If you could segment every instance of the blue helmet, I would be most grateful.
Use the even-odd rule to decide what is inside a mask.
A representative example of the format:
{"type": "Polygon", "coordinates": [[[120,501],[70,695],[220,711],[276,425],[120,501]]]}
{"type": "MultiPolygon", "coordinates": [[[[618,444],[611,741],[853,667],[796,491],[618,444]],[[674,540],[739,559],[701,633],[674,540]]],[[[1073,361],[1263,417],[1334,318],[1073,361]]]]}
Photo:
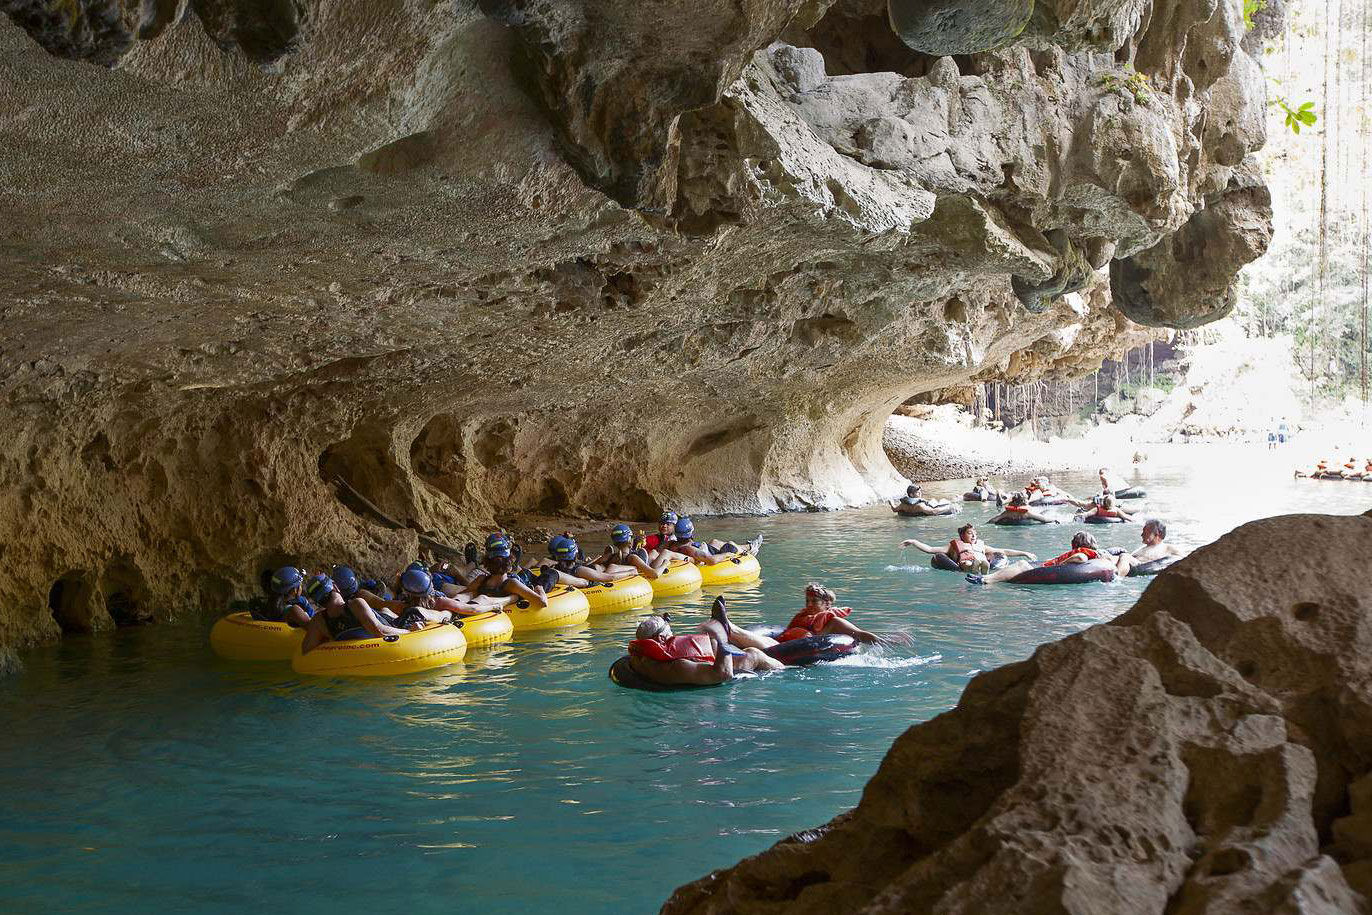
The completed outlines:
{"type": "Polygon", "coordinates": [[[401,587],[406,593],[416,595],[428,595],[432,589],[432,578],[427,572],[421,569],[410,568],[402,574],[400,581],[401,587]]]}
{"type": "Polygon", "coordinates": [[[511,548],[509,543],[502,539],[497,539],[492,541],[488,540],[485,552],[488,558],[492,557],[507,558],[511,557],[511,548]]]}
{"type": "Polygon", "coordinates": [[[678,515],[674,512],[669,510],[664,512],[660,515],[659,524],[676,524],[678,520],[678,515]]]}
{"type": "Polygon", "coordinates": [[[333,568],[332,573],[332,579],[335,585],[345,598],[350,598],[356,594],[360,587],[360,583],[355,572],[349,567],[340,565],[333,568]]]}
{"type": "Polygon", "coordinates": [[[422,561],[415,561],[407,566],[407,571],[417,570],[419,571],[428,572],[428,565],[422,561]]]}
{"type": "Polygon", "coordinates": [[[504,544],[508,547],[510,540],[502,530],[488,535],[485,542],[485,547],[488,551],[497,544],[504,544]]]}
{"type": "Polygon", "coordinates": [[[610,533],[610,539],[612,543],[621,545],[632,542],[633,538],[633,533],[630,527],[626,524],[619,524],[612,529],[610,533]]]}
{"type": "Polygon", "coordinates": [[[279,568],[271,577],[271,589],[275,594],[283,595],[288,593],[301,585],[303,581],[303,577],[299,570],[290,566],[279,568]]]}
{"type": "Polygon", "coordinates": [[[320,573],[311,577],[305,587],[305,594],[316,603],[322,603],[336,589],[333,581],[328,575],[320,573]]]}
{"type": "Polygon", "coordinates": [[[579,553],[579,547],[575,540],[569,536],[562,535],[552,537],[548,544],[548,551],[550,556],[555,559],[565,561],[575,560],[579,553]]]}
{"type": "Polygon", "coordinates": [[[694,526],[689,517],[681,517],[675,524],[674,530],[677,538],[688,538],[694,533],[694,526]]]}

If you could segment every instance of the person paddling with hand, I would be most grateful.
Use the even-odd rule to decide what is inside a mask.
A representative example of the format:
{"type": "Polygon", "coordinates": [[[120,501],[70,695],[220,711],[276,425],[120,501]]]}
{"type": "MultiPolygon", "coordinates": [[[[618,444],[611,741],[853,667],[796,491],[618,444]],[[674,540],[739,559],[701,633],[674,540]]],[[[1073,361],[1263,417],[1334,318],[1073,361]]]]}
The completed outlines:
{"type": "Polygon", "coordinates": [[[973,524],[969,523],[958,528],[957,535],[943,548],[933,547],[913,538],[902,541],[901,548],[913,547],[930,555],[944,555],[955,563],[962,571],[984,574],[990,571],[990,566],[1001,557],[1020,557],[1033,561],[1037,556],[1029,552],[1008,548],[996,548],[981,540],[973,524]]]}

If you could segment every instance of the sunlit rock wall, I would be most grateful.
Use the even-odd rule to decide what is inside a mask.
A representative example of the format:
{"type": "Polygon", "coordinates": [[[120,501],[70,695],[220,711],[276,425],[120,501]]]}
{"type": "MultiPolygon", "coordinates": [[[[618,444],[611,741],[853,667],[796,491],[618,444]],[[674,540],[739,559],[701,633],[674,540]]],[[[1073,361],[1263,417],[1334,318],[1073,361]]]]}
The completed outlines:
{"type": "Polygon", "coordinates": [[[766,1],[653,5],[593,2],[131,2],[2,0],[0,22],[0,407],[9,434],[0,443],[0,641],[17,643],[214,604],[252,588],[258,568],[288,557],[388,563],[414,550],[416,530],[456,539],[511,512],[644,516],[667,504],[692,512],[836,507],[872,499],[898,482],[880,447],[883,419],[910,395],[998,375],[1093,364],[1123,324],[1100,285],[1132,319],[1178,327],[1223,314],[1235,270],[1264,247],[1270,213],[1246,154],[1262,143],[1262,83],[1241,39],[1237,1],[1042,6],[1020,37],[950,58],[912,50],[892,33],[880,4],[766,1]],[[340,476],[403,527],[381,528],[337,498],[340,476]]]}

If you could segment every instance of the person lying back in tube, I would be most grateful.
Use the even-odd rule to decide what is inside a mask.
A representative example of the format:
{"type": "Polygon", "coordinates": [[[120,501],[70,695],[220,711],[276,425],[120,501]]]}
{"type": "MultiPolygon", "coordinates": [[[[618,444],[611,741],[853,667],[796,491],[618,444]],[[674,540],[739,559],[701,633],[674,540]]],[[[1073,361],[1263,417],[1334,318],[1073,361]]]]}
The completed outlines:
{"type": "Polygon", "coordinates": [[[989,476],[979,476],[976,479],[970,493],[984,500],[994,499],[999,495],[999,491],[990,487],[989,476]]]}
{"type": "Polygon", "coordinates": [[[996,524],[1001,523],[1014,523],[1024,521],[1048,524],[1061,522],[1058,520],[1041,514],[1030,507],[1028,494],[1021,492],[1015,492],[1004,506],[1002,512],[991,519],[988,523],[996,524]]]}
{"type": "Polygon", "coordinates": [[[1087,511],[1078,517],[1081,521],[1090,522],[1093,518],[1102,521],[1111,521],[1120,520],[1128,522],[1135,522],[1135,518],[1132,514],[1117,504],[1115,497],[1111,494],[1099,496],[1097,502],[1087,511]]]}
{"type": "Polygon", "coordinates": [[[463,590],[463,594],[493,598],[511,597],[524,600],[537,607],[547,607],[547,590],[556,584],[556,571],[550,568],[542,571],[539,579],[532,584],[527,584],[516,575],[513,566],[511,544],[503,539],[488,540],[481,571],[463,590]]]}
{"type": "Polygon", "coordinates": [[[1141,539],[1144,545],[1132,553],[1123,553],[1117,557],[1117,572],[1121,575],[1128,575],[1133,567],[1170,557],[1180,557],[1184,555],[1180,549],[1171,544],[1164,542],[1167,533],[1165,523],[1156,519],[1151,519],[1145,523],[1141,533],[1141,539]]]}
{"type": "Polygon", "coordinates": [[[1034,553],[1008,548],[996,548],[981,540],[973,524],[969,523],[958,528],[957,535],[942,549],[928,545],[914,538],[902,541],[902,548],[914,546],[921,551],[931,555],[947,555],[962,571],[984,574],[990,571],[990,565],[998,554],[1008,557],[1021,557],[1032,561],[1037,559],[1034,553]]]}
{"type": "Polygon", "coordinates": [[[570,587],[585,588],[597,583],[607,583],[634,577],[638,574],[636,569],[622,567],[614,571],[605,571],[598,569],[582,558],[579,544],[567,533],[550,538],[548,545],[548,551],[552,565],[547,567],[556,571],[559,582],[570,587]]]}
{"type": "Polygon", "coordinates": [[[627,524],[620,524],[611,529],[607,547],[590,565],[603,572],[614,572],[629,570],[648,579],[655,579],[667,570],[672,555],[670,551],[658,550],[652,558],[646,547],[635,544],[633,531],[627,524]]]}
{"type": "Polygon", "coordinates": [[[628,644],[629,663],[635,673],[647,680],[664,686],[715,685],[732,679],[740,673],[780,670],[785,665],[765,654],[747,630],[730,626],[724,613],[722,598],[717,598],[712,616],[701,624],[697,634],[678,636],[673,633],[668,614],[654,614],[641,621],[637,627],[634,640],[628,644]]]}
{"type": "MultiPolygon", "coordinates": [[[[1085,531],[1074,534],[1070,549],[1062,554],[1043,563],[1043,567],[1052,567],[1060,565],[1090,562],[1101,558],[1097,542],[1093,535],[1085,531]]],[[[977,584],[986,584],[1007,581],[1034,567],[1031,563],[1024,561],[1017,561],[987,575],[971,574],[966,576],[968,581],[977,584]]]]}
{"type": "Polygon", "coordinates": [[[756,554],[763,539],[761,535],[742,547],[726,541],[716,540],[704,542],[693,539],[695,531],[693,523],[689,517],[680,517],[674,525],[673,538],[665,542],[665,548],[673,552],[686,556],[701,565],[713,565],[733,559],[740,555],[756,554]]]}
{"type": "Polygon", "coordinates": [[[888,503],[892,510],[899,514],[922,515],[945,514],[952,505],[949,501],[941,499],[931,500],[924,498],[922,494],[922,487],[918,484],[912,484],[907,487],[907,494],[898,501],[892,501],[888,503]]]}
{"type": "Polygon", "coordinates": [[[313,577],[306,585],[306,594],[318,609],[307,626],[302,645],[302,653],[307,653],[319,645],[337,638],[346,632],[360,628],[370,636],[379,638],[403,636],[409,630],[422,628],[426,621],[417,614],[405,623],[386,612],[375,610],[361,597],[345,600],[329,576],[321,574],[313,577]]]}

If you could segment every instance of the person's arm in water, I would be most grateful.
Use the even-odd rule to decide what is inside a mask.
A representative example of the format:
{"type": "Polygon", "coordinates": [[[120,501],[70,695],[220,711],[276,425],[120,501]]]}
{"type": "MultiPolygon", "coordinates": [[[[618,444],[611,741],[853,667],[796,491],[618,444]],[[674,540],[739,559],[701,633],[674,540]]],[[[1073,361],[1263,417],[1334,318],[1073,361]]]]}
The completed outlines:
{"type": "Polygon", "coordinates": [[[863,630],[844,619],[835,618],[823,630],[824,634],[835,635],[847,635],[864,644],[874,644],[883,643],[888,641],[873,633],[863,630]]]}
{"type": "Polygon", "coordinates": [[[941,549],[930,546],[917,539],[912,539],[903,540],[900,547],[905,548],[913,546],[920,551],[932,555],[946,555],[947,549],[945,548],[941,549]]]}
{"type": "Polygon", "coordinates": [[[1048,517],[1031,509],[1031,510],[1024,514],[1023,516],[1041,523],[1050,523],[1054,524],[1061,522],[1056,519],[1048,517]]]}

